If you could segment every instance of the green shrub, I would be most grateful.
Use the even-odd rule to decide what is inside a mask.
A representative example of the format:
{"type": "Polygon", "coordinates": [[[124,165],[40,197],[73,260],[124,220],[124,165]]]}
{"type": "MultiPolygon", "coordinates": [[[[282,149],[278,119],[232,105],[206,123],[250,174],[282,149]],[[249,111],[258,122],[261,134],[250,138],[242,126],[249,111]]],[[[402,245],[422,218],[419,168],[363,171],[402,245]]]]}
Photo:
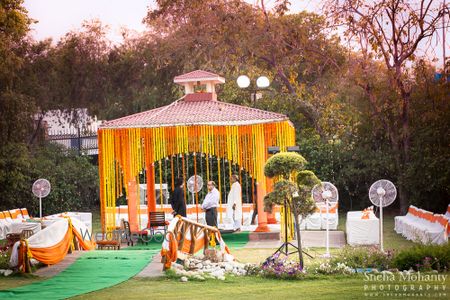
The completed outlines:
{"type": "Polygon", "coordinates": [[[0,210],[26,207],[33,216],[39,215],[39,200],[31,193],[31,187],[34,181],[39,178],[47,178],[51,184],[51,192],[43,201],[43,214],[47,215],[67,211],[87,211],[99,205],[99,194],[98,167],[92,164],[88,156],[79,156],[76,152],[68,151],[61,146],[53,144],[43,144],[30,150],[23,144],[0,145],[0,185],[3,189],[2,200],[0,204],[0,210]]]}
{"type": "Polygon", "coordinates": [[[446,271],[450,269],[450,244],[444,245],[420,245],[407,249],[403,250],[397,254],[393,260],[393,266],[401,270],[408,270],[412,268],[417,271],[430,271],[431,269],[439,271],[446,271]]]}
{"type": "Polygon", "coordinates": [[[288,180],[290,174],[294,171],[299,171],[303,170],[306,163],[307,163],[305,159],[300,155],[296,153],[290,152],[283,152],[274,155],[268,159],[265,165],[264,172],[267,177],[271,178],[275,176],[281,176],[288,180]]]}
{"type": "Polygon", "coordinates": [[[381,252],[378,248],[372,247],[356,247],[346,246],[335,256],[330,261],[331,265],[336,265],[339,263],[343,263],[348,266],[352,268],[376,268],[381,270],[385,270],[390,268],[392,264],[393,252],[389,251],[385,252],[381,252]]]}
{"type": "Polygon", "coordinates": [[[9,268],[9,264],[10,256],[9,252],[7,251],[0,250],[0,269],[7,269],[9,268]]]}

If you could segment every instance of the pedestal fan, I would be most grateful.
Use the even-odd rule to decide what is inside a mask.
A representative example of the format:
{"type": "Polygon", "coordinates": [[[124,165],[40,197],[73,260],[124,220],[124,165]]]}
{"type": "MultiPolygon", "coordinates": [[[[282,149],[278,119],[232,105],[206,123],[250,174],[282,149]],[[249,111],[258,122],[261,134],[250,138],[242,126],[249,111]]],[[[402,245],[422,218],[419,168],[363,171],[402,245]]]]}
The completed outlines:
{"type": "Polygon", "coordinates": [[[35,196],[39,198],[39,215],[42,220],[42,198],[45,198],[50,193],[51,189],[51,185],[49,181],[45,179],[38,179],[33,183],[32,187],[32,191],[35,196]]]}
{"type": "Polygon", "coordinates": [[[312,197],[316,203],[325,203],[326,209],[326,252],[324,257],[330,257],[329,246],[329,207],[332,205],[336,205],[338,201],[338,191],[336,187],[332,183],[328,182],[324,182],[315,186],[312,190],[312,197]]]}
{"type": "Polygon", "coordinates": [[[388,180],[383,179],[377,181],[372,184],[369,190],[369,198],[372,203],[380,208],[379,228],[380,240],[380,247],[381,251],[384,251],[383,244],[383,207],[386,207],[393,203],[397,195],[397,191],[395,186],[392,182],[388,180]]]}
{"type": "MultiPolygon", "coordinates": [[[[194,175],[189,178],[187,182],[187,187],[189,192],[192,193],[193,199],[194,201],[195,197],[195,193],[197,193],[202,189],[203,185],[203,181],[202,177],[198,175],[194,175]]],[[[198,221],[198,203],[197,201],[196,205],[197,223],[198,221]]]]}

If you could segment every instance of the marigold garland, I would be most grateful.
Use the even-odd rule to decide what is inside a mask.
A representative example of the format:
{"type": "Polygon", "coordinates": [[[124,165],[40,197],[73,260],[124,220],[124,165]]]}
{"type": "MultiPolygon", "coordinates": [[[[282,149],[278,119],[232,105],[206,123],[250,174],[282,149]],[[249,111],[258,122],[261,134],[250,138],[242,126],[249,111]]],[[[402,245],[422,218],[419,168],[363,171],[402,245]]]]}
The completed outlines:
{"type": "MultiPolygon", "coordinates": [[[[101,128],[98,133],[100,185],[101,217],[103,229],[109,230],[115,228],[115,215],[116,199],[121,196],[124,189],[128,196],[128,190],[133,182],[139,191],[139,173],[145,170],[147,181],[154,182],[154,163],[159,161],[160,183],[161,185],[161,160],[174,155],[182,154],[182,166],[183,170],[186,164],[184,156],[190,153],[205,153],[208,159],[209,155],[228,160],[230,165],[235,164],[248,171],[249,175],[265,188],[264,165],[268,156],[267,151],[267,146],[279,146],[281,151],[285,151],[287,147],[295,144],[295,129],[289,121],[262,124],[217,126],[211,125],[193,125],[151,128],[101,128]]],[[[149,184],[147,192],[148,210],[153,212],[156,208],[154,196],[154,184],[149,184]]],[[[139,199],[128,199],[128,203],[139,210],[139,199]]],[[[128,220],[136,226],[139,217],[130,215],[128,220]]],[[[218,170],[220,175],[220,160],[218,160],[218,170]]],[[[207,173],[211,166],[207,163],[207,173]]],[[[221,188],[219,176],[219,189],[221,188]]]]}

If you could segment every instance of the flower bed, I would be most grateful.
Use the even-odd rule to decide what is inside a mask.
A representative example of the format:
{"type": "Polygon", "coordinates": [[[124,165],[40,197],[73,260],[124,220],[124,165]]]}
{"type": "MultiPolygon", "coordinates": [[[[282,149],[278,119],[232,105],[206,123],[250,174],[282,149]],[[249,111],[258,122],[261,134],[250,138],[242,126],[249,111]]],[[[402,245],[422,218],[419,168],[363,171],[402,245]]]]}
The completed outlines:
{"type": "Polygon", "coordinates": [[[335,264],[329,262],[325,262],[320,264],[319,267],[315,268],[314,271],[317,274],[322,274],[326,275],[337,274],[348,275],[353,274],[355,273],[355,269],[348,266],[344,263],[339,262],[335,264]]]}
{"type": "Polygon", "coordinates": [[[9,249],[3,249],[5,250],[0,250],[0,269],[8,269],[9,267],[10,254],[8,250],[9,249]]]}
{"type": "Polygon", "coordinates": [[[13,273],[13,271],[9,269],[10,253],[9,249],[7,248],[0,250],[0,275],[7,276],[8,276],[13,273]]]}
{"type": "Polygon", "coordinates": [[[339,263],[345,264],[347,266],[354,269],[370,269],[375,268],[379,270],[386,270],[392,267],[392,261],[394,257],[395,253],[392,251],[388,250],[385,252],[380,251],[377,247],[356,247],[346,246],[341,249],[340,252],[331,258],[330,262],[332,265],[336,265],[339,263]]]}
{"type": "Polygon", "coordinates": [[[280,258],[279,254],[275,254],[266,259],[261,265],[259,269],[259,274],[265,277],[274,277],[284,279],[295,279],[304,277],[306,274],[305,270],[301,268],[300,262],[291,261],[286,258],[280,258]]]}

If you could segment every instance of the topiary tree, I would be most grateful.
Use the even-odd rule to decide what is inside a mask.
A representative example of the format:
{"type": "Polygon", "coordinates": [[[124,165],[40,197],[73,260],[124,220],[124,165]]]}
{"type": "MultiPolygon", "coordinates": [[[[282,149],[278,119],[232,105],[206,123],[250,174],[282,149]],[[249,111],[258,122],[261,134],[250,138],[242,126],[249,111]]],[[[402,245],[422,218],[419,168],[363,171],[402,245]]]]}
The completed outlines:
{"type": "Polygon", "coordinates": [[[286,152],[277,154],[268,159],[265,166],[264,173],[268,178],[278,177],[279,180],[274,185],[273,191],[266,195],[264,200],[265,210],[271,212],[274,204],[290,206],[289,207],[294,215],[294,219],[296,230],[299,258],[301,269],[304,265],[300,234],[300,229],[298,217],[301,215],[304,218],[315,211],[316,206],[311,196],[311,189],[317,184],[321,182],[312,171],[304,170],[306,161],[301,155],[291,152],[286,152]]]}

